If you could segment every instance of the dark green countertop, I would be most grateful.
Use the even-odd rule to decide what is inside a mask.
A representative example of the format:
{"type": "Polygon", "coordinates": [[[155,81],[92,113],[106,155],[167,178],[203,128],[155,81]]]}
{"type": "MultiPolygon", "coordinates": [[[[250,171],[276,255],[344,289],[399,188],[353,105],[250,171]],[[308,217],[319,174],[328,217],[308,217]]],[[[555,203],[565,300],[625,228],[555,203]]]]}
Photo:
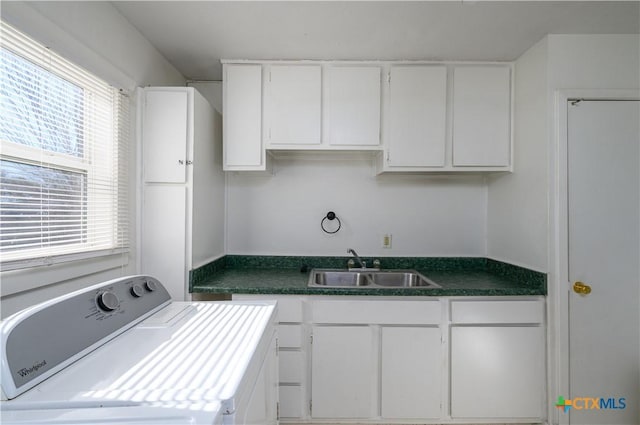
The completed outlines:
{"type": "Polygon", "coordinates": [[[301,272],[302,265],[306,265],[308,270],[312,268],[344,268],[347,257],[282,257],[260,256],[227,256],[190,273],[190,292],[195,293],[222,294],[285,294],[318,295],[437,296],[501,296],[546,295],[546,274],[483,258],[462,259],[440,258],[382,258],[384,268],[415,269],[442,287],[440,288],[307,288],[309,271],[301,272]]]}

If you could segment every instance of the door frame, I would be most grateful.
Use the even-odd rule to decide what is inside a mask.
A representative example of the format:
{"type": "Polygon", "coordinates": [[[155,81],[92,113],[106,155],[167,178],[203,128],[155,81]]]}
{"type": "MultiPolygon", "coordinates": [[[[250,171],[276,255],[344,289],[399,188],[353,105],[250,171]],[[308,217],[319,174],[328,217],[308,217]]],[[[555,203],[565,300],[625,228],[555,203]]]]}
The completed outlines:
{"type": "Polygon", "coordinates": [[[569,299],[570,291],[568,271],[568,192],[567,188],[568,134],[568,116],[567,103],[572,100],[640,100],[640,89],[604,89],[602,90],[557,90],[554,95],[554,116],[549,161],[549,251],[548,322],[553,326],[549,329],[548,376],[549,380],[548,399],[548,422],[552,424],[569,424],[569,416],[559,413],[554,401],[559,395],[569,395],[569,299]]]}

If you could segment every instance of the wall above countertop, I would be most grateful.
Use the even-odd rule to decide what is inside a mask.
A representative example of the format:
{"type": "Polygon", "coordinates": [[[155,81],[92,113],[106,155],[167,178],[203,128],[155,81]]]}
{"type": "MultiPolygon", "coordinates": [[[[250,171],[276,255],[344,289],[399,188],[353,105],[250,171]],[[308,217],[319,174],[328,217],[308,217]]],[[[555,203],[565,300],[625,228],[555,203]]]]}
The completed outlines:
{"type": "Polygon", "coordinates": [[[337,159],[305,160],[291,158],[275,168],[273,176],[256,175],[251,173],[227,173],[227,243],[226,254],[252,255],[345,255],[348,247],[365,256],[486,256],[486,183],[483,175],[383,175],[375,177],[372,161],[363,159],[341,160],[337,159]],[[340,231],[331,235],[322,231],[320,224],[328,211],[335,211],[343,226],[340,231]],[[385,234],[392,234],[391,249],[383,248],[383,239],[385,234]]]}

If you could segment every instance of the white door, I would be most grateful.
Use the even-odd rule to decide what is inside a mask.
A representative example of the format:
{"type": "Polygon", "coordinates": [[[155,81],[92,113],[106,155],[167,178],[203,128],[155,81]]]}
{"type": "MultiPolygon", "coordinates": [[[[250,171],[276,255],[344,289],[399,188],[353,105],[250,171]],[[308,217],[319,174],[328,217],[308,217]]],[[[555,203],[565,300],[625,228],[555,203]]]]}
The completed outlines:
{"type": "Polygon", "coordinates": [[[266,118],[268,125],[268,131],[267,138],[271,144],[321,144],[321,96],[322,86],[320,66],[302,65],[275,65],[270,67],[268,90],[265,95],[266,118]]]}
{"type": "Polygon", "coordinates": [[[390,166],[417,166],[440,167],[445,165],[446,122],[447,94],[447,69],[443,66],[393,66],[390,71],[389,148],[387,160],[390,166]]]}
{"type": "Polygon", "coordinates": [[[161,182],[182,183],[186,181],[187,140],[188,132],[188,91],[177,91],[173,89],[166,91],[154,88],[145,91],[145,101],[142,131],[144,182],[161,182]]]}
{"type": "Polygon", "coordinates": [[[377,363],[377,354],[374,350],[374,334],[371,326],[313,326],[312,362],[312,410],[311,417],[316,418],[343,418],[347,419],[368,418],[375,416],[374,404],[377,391],[377,380],[375,374],[377,363]]]}
{"type": "Polygon", "coordinates": [[[492,324],[475,326],[463,325],[451,326],[451,418],[541,418],[541,388],[543,388],[543,359],[544,333],[542,327],[533,325],[525,326],[513,324],[492,324]]]}
{"type": "Polygon", "coordinates": [[[639,350],[640,322],[639,288],[640,276],[640,110],[638,101],[581,101],[568,106],[568,204],[569,282],[571,286],[569,298],[569,396],[564,404],[572,403],[567,413],[571,424],[639,424],[640,360],[639,350]]]}
{"type": "Polygon", "coordinates": [[[380,137],[381,67],[360,67],[333,67],[328,70],[328,102],[329,141],[330,145],[380,145],[380,137]]]}
{"type": "Polygon", "coordinates": [[[264,165],[264,152],[262,144],[262,65],[236,65],[230,64],[225,66],[224,95],[223,137],[224,151],[224,166],[226,170],[239,169],[261,169],[264,165]]]}
{"type": "Polygon", "coordinates": [[[187,191],[184,185],[147,185],[144,190],[143,213],[142,211],[141,272],[159,279],[166,288],[174,301],[185,301],[187,293],[186,282],[186,242],[187,238],[185,221],[186,217],[187,191]]]}
{"type": "Polygon", "coordinates": [[[441,414],[441,378],[442,374],[441,353],[441,333],[439,327],[401,326],[384,326],[381,330],[381,414],[382,418],[439,418],[441,414]]]}
{"type": "Polygon", "coordinates": [[[510,162],[510,76],[511,70],[506,67],[476,66],[459,66],[454,69],[453,92],[453,166],[508,166],[510,162]]]}

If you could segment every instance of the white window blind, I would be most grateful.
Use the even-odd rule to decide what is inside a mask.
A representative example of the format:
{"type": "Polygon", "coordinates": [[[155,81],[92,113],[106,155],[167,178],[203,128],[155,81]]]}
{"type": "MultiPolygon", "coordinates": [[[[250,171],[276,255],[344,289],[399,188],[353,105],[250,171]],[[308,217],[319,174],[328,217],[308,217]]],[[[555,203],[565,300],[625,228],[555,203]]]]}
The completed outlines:
{"type": "Polygon", "coordinates": [[[2,271],[126,251],[129,236],[127,194],[129,129],[129,100],[127,95],[98,78],[66,60],[4,22],[0,22],[1,71],[0,76],[0,237],[0,256],[2,271]]]}

